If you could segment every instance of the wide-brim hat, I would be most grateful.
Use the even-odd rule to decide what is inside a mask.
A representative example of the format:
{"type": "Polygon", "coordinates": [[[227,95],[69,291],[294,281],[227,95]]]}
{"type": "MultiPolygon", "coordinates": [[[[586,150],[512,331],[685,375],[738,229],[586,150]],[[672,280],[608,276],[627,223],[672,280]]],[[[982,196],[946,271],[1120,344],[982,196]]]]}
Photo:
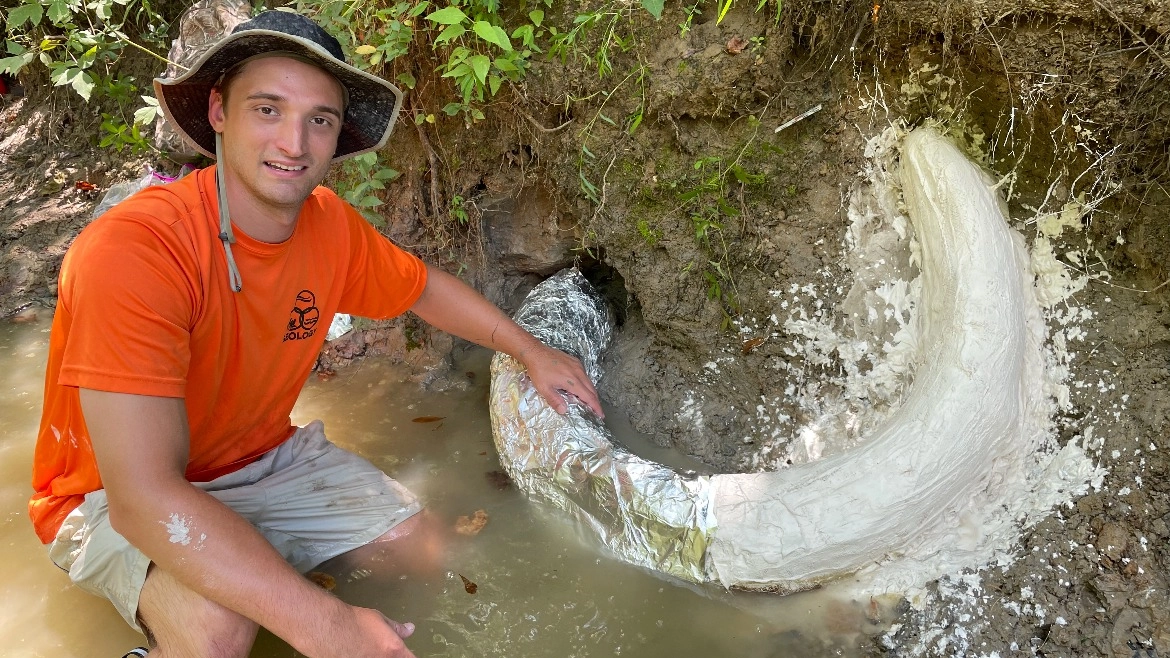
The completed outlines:
{"type": "Polygon", "coordinates": [[[402,92],[391,83],[347,64],[339,42],[308,18],[288,11],[273,10],[264,12],[234,28],[231,33],[212,46],[184,73],[175,79],[155,78],[154,87],[161,110],[181,134],[206,156],[215,158],[215,132],[208,120],[209,94],[226,70],[246,59],[266,53],[282,51],[311,62],[333,75],[348,92],[348,103],[333,160],[335,162],[381,148],[389,137],[402,104],[402,92]]]}

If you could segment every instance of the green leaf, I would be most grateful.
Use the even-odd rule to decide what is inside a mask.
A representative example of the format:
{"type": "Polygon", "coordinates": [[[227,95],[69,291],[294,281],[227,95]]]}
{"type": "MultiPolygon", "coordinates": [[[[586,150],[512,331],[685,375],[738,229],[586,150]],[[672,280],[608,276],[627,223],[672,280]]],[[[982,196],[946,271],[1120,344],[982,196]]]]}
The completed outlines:
{"type": "Polygon", "coordinates": [[[112,0],[96,0],[87,5],[87,8],[92,9],[99,18],[104,21],[108,21],[112,15],[112,0]]]}
{"type": "Polygon", "coordinates": [[[511,38],[520,38],[521,42],[526,46],[534,46],[534,27],[531,25],[523,25],[512,32],[511,38]]]}
{"type": "Polygon", "coordinates": [[[82,69],[86,69],[92,66],[98,55],[98,46],[93,46],[84,53],[81,57],[77,59],[77,66],[82,69]]]}
{"type": "Polygon", "coordinates": [[[74,90],[84,99],[88,102],[91,97],[93,89],[95,85],[93,77],[87,72],[83,71],[79,71],[80,75],[75,76],[71,83],[74,90]]]}
{"type": "Polygon", "coordinates": [[[627,134],[633,135],[639,126],[642,121],[644,116],[642,112],[640,112],[634,117],[632,122],[627,130],[627,134]]]}
{"type": "Polygon", "coordinates": [[[426,19],[444,25],[451,25],[459,23],[467,19],[467,16],[457,7],[453,6],[449,6],[445,8],[434,12],[426,16],[426,19]]]}
{"type": "Polygon", "coordinates": [[[55,25],[61,26],[64,23],[68,22],[72,17],[72,13],[69,8],[67,0],[54,0],[49,4],[48,15],[51,22],[55,25]]]}
{"type": "Polygon", "coordinates": [[[471,53],[469,49],[463,46],[458,46],[452,50],[452,52],[448,59],[448,69],[459,63],[464,61],[471,53]]]}
{"type": "Polygon", "coordinates": [[[616,127],[617,124],[614,121],[614,120],[604,114],[599,112],[598,116],[601,120],[610,125],[616,127]]]}
{"type": "Polygon", "coordinates": [[[579,171],[579,180],[581,184],[581,189],[589,199],[595,203],[598,203],[597,189],[584,175],[584,173],[579,171]]]}
{"type": "Polygon", "coordinates": [[[724,198],[720,197],[717,202],[720,212],[729,217],[736,217],[741,214],[739,210],[731,206],[727,202],[724,198]]]}
{"type": "Polygon", "coordinates": [[[374,208],[383,205],[384,202],[377,197],[371,194],[366,196],[359,201],[357,205],[360,208],[366,208],[364,209],[374,208]]]}
{"type": "Polygon", "coordinates": [[[473,26],[476,35],[485,40],[498,46],[506,51],[512,51],[512,46],[505,31],[498,26],[494,26],[485,21],[476,21],[473,26]]]}
{"type": "Polygon", "coordinates": [[[409,89],[414,89],[417,82],[414,76],[410,72],[405,72],[396,76],[396,80],[409,89]]]}
{"type": "Polygon", "coordinates": [[[9,73],[13,75],[18,74],[21,69],[33,60],[36,56],[35,52],[29,51],[23,54],[0,59],[0,72],[9,73]]]}
{"type": "Polygon", "coordinates": [[[766,176],[762,173],[756,174],[751,174],[745,170],[740,164],[734,164],[730,170],[739,183],[747,185],[756,185],[761,184],[766,180],[766,176]]]}
{"type": "Polygon", "coordinates": [[[461,63],[453,69],[443,74],[441,77],[445,78],[450,77],[460,78],[471,72],[471,68],[465,63],[461,63]]]}
{"type": "Polygon", "coordinates": [[[730,9],[733,3],[733,0],[721,0],[722,4],[720,10],[717,20],[717,24],[721,22],[724,18],[730,9]]]}
{"type": "Polygon", "coordinates": [[[497,58],[493,63],[498,70],[506,72],[518,72],[520,69],[513,64],[511,60],[502,58],[497,58]]]}
{"type": "Polygon", "coordinates": [[[35,28],[40,22],[43,15],[43,10],[40,3],[34,1],[14,8],[8,13],[7,26],[9,33],[26,22],[30,22],[30,28],[35,28]]]}
{"type": "Polygon", "coordinates": [[[375,180],[384,181],[389,181],[394,180],[400,176],[400,172],[392,168],[385,167],[375,172],[374,177],[375,180]]]}
{"type": "Polygon", "coordinates": [[[137,125],[147,125],[153,122],[158,114],[159,108],[156,106],[147,106],[137,109],[133,115],[134,123],[137,125]]]}
{"type": "Polygon", "coordinates": [[[486,83],[486,77],[490,67],[490,59],[484,55],[475,55],[468,60],[476,77],[482,85],[486,83]]]}
{"type": "Polygon", "coordinates": [[[362,216],[372,225],[378,228],[383,228],[386,224],[385,219],[377,213],[366,210],[360,210],[362,216]]]}
{"type": "Polygon", "coordinates": [[[540,27],[544,18],[544,12],[538,9],[533,11],[529,13],[529,17],[534,25],[540,27]]]}
{"type": "Polygon", "coordinates": [[[496,94],[501,84],[502,80],[499,76],[494,74],[488,77],[488,84],[490,92],[493,96],[496,94]]]}
{"type": "Polygon", "coordinates": [[[70,83],[75,75],[79,74],[81,70],[61,64],[51,72],[50,78],[55,86],[63,86],[70,83]]]}
{"type": "Polygon", "coordinates": [[[452,102],[443,107],[442,111],[449,116],[454,116],[459,112],[462,107],[462,105],[458,103],[452,102]]]}
{"type": "Polygon", "coordinates": [[[641,5],[657,19],[660,19],[664,6],[664,0],[641,0],[641,5]]]}
{"type": "Polygon", "coordinates": [[[462,24],[457,23],[446,26],[435,40],[434,45],[437,46],[462,36],[466,31],[462,24]]]}

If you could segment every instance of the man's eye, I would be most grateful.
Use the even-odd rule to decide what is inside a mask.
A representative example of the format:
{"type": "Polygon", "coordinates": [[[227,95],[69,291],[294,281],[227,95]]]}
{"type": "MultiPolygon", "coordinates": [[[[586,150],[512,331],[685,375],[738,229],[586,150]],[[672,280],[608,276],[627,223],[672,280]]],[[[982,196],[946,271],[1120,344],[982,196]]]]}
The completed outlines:
{"type": "Polygon", "coordinates": [[[315,117],[311,120],[317,125],[326,126],[331,125],[329,119],[325,117],[315,117]]]}
{"type": "Polygon", "coordinates": [[[266,106],[262,106],[256,109],[262,114],[268,115],[276,113],[272,107],[266,106]]]}

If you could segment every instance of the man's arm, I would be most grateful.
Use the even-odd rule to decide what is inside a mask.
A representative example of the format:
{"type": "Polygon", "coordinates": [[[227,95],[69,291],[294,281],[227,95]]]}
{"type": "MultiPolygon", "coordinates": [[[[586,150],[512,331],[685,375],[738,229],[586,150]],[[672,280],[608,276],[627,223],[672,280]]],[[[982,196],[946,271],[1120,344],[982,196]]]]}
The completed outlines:
{"type": "Polygon", "coordinates": [[[578,359],[545,345],[519,326],[495,306],[457,278],[437,268],[428,266],[427,284],[422,294],[410,310],[430,324],[444,331],[491,349],[509,354],[524,364],[536,389],[555,410],[563,414],[569,409],[561,393],[573,395],[600,416],[604,416],[595,388],[578,359]]]}
{"type": "Polygon", "coordinates": [[[109,504],[111,526],[159,566],[195,592],[262,625],[307,656],[413,656],[378,611],[349,606],[299,575],[248,522],[210,495],[187,482],[184,476],[189,446],[184,400],[80,389],[80,400],[109,504]]]}

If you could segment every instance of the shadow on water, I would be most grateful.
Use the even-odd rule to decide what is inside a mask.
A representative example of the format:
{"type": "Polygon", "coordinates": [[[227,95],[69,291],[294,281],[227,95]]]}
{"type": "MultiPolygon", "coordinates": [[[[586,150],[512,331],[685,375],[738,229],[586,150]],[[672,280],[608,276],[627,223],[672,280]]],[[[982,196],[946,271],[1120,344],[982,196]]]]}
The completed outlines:
{"type": "MultiPolygon", "coordinates": [[[[381,609],[387,616],[418,625],[408,645],[420,656],[588,657],[624,655],[651,658],[707,655],[769,658],[783,656],[859,656],[874,628],[864,612],[870,606],[820,592],[783,597],[705,590],[662,578],[608,557],[593,537],[583,536],[558,512],[530,503],[500,475],[486,408],[489,353],[476,349],[463,358],[464,385],[442,393],[422,392],[401,366],[367,359],[325,382],[311,376],[292,417],[298,425],[321,417],[331,440],[364,456],[417,493],[441,523],[453,526],[457,518],[483,509],[489,520],[477,536],[451,535],[442,570],[428,577],[402,575],[371,559],[366,564],[338,560],[321,567],[337,581],[335,593],[351,603],[381,609]]],[[[34,436],[39,414],[49,323],[44,314],[31,324],[0,323],[0,500],[0,560],[6,576],[0,580],[0,633],[5,645],[0,653],[14,658],[116,656],[143,642],[105,602],[71,587],[66,576],[51,564],[28,524],[26,510],[34,436]]],[[[616,410],[606,410],[616,436],[642,455],[682,468],[695,467],[685,456],[668,454],[632,432],[616,410]]],[[[262,631],[252,657],[292,657],[298,654],[278,639],[262,631]]]]}

